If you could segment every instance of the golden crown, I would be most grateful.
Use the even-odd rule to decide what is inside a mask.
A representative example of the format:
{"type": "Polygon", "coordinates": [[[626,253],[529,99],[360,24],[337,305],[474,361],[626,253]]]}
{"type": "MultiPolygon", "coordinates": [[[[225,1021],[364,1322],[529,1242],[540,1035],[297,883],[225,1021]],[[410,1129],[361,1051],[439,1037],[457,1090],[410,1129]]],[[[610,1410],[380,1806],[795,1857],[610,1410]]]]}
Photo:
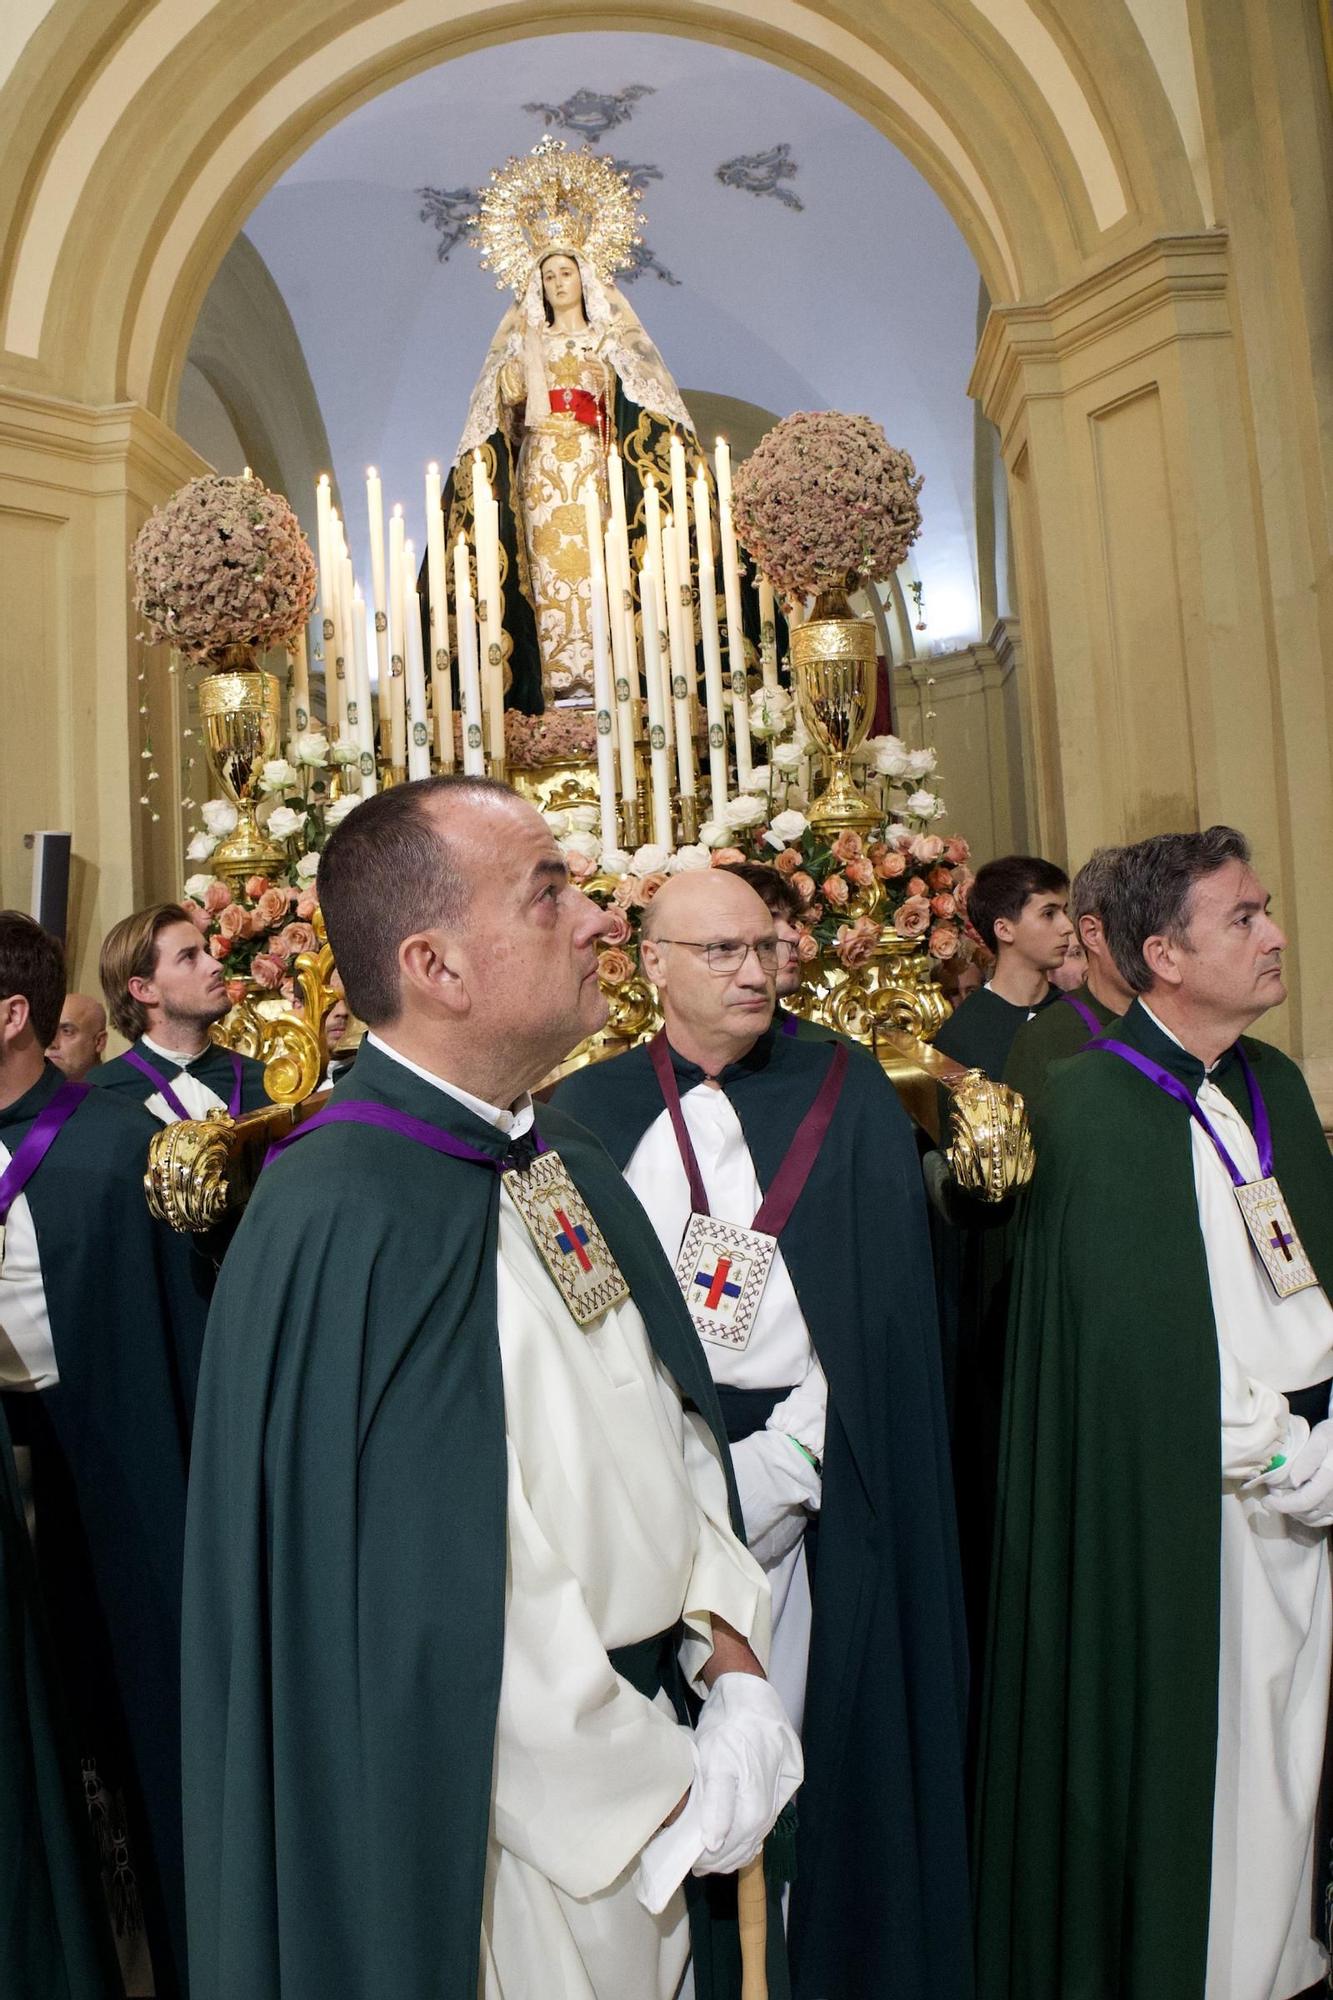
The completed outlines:
{"type": "Polygon", "coordinates": [[[609,160],[587,151],[569,152],[564,141],[547,134],[526,158],[511,157],[504,167],[492,173],[472,225],[483,267],[494,271],[498,288],[508,285],[521,294],[535,262],[556,251],[579,252],[604,283],[631,260],[643,220],[637,206],[639,197],[628,176],[609,160]]]}

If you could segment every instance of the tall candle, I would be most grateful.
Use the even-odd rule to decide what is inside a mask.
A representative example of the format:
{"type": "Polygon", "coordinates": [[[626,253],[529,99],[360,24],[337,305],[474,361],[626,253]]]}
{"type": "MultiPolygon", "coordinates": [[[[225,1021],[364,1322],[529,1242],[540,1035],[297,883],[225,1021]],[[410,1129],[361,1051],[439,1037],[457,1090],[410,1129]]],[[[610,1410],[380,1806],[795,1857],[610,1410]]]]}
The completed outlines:
{"type": "Polygon", "coordinates": [[[653,839],[671,851],[673,847],[669,768],[664,722],[664,690],[661,649],[661,635],[657,622],[658,578],[649,555],[640,573],[640,592],[644,653],[644,669],[647,700],[653,839]]]}
{"type": "Polygon", "coordinates": [[[732,504],[731,461],[729,446],[726,440],[720,437],[715,440],[715,466],[719,508],[730,508],[732,504]]]}
{"type": "Polygon", "coordinates": [[[302,625],[289,643],[288,649],[291,666],[291,734],[304,734],[309,728],[309,676],[306,627],[302,625]]]}
{"type": "Polygon", "coordinates": [[[765,687],[777,688],[779,683],[776,629],[775,602],[773,588],[767,578],[761,575],[758,581],[762,674],[765,687]]]}
{"type": "Polygon", "coordinates": [[[366,608],[359,586],[354,584],[352,595],[352,652],[357,702],[356,738],[360,751],[360,788],[363,796],[369,796],[377,790],[373,710],[369,674],[366,621],[366,608]]]}
{"type": "Polygon", "coordinates": [[[664,534],[665,587],[670,673],[678,783],[681,797],[693,797],[697,788],[693,736],[693,712],[691,696],[694,673],[693,655],[685,648],[683,612],[680,599],[677,543],[673,520],[672,531],[664,534]]]}
{"type": "Polygon", "coordinates": [[[331,509],[329,538],[332,621],[334,629],[331,680],[326,648],[326,702],[329,708],[328,719],[341,741],[348,739],[347,684],[347,658],[350,648],[347,612],[343,603],[343,567],[346,561],[346,542],[337,509],[331,509]]]}
{"type": "Polygon", "coordinates": [[[590,583],[590,629],[593,657],[600,832],[603,849],[617,847],[614,700],[601,508],[595,482],[589,479],[583,489],[590,583]]]}
{"type": "Polygon", "coordinates": [[[447,593],[447,568],[441,478],[438,463],[430,462],[426,474],[427,548],[431,643],[429,666],[436,728],[436,748],[442,771],[453,771],[455,760],[453,733],[447,593]]]}
{"type": "Polygon", "coordinates": [[[752,762],[747,675],[745,665],[742,605],[738,552],[733,526],[730,502],[719,494],[719,525],[727,624],[727,659],[736,755],[738,785],[743,791],[750,785],[752,774],[752,762]]]}
{"type": "Polygon", "coordinates": [[[407,736],[407,769],[409,780],[430,776],[430,756],[420,597],[414,583],[417,568],[414,544],[409,540],[404,542],[403,581],[405,616],[405,681],[407,736]]]}
{"type": "Polygon", "coordinates": [[[372,466],[367,469],[367,502],[372,581],[372,594],[376,647],[376,667],[382,721],[390,712],[390,694],[389,690],[390,660],[388,637],[388,608],[382,486],[376,468],[372,466]]]}
{"type": "Polygon", "coordinates": [[[326,728],[334,731],[337,722],[336,673],[335,665],[337,636],[336,630],[334,556],[330,476],[323,472],[317,480],[317,530],[318,572],[321,624],[321,649],[324,663],[326,728]]]}
{"type": "Polygon", "coordinates": [[[390,521],[388,581],[390,674],[389,686],[390,736],[390,760],[395,767],[402,768],[406,761],[405,669],[405,607],[403,583],[403,553],[405,534],[402,505],[395,503],[390,521]]]}
{"type": "Polygon", "coordinates": [[[705,665],[705,693],[709,755],[711,808],[714,819],[719,818],[727,802],[726,710],[717,615],[710,504],[706,479],[701,469],[695,476],[693,492],[699,583],[700,623],[705,665]]]}
{"type": "Polygon", "coordinates": [[[483,688],[488,751],[493,773],[502,776],[506,754],[504,711],[503,624],[499,564],[499,526],[498,503],[489,497],[483,501],[478,527],[478,581],[485,594],[483,688]]]}
{"type": "Polygon", "coordinates": [[[454,573],[460,697],[463,743],[463,770],[466,775],[484,775],[485,767],[476,614],[472,590],[466,537],[460,531],[454,549],[454,573]]]}
{"type": "Polygon", "coordinates": [[[614,677],[616,732],[620,770],[620,796],[628,806],[637,804],[637,787],[635,767],[635,722],[632,692],[633,680],[631,664],[626,649],[626,630],[622,607],[623,595],[619,569],[620,545],[613,522],[606,528],[604,545],[614,677]]]}
{"type": "Polygon", "coordinates": [[[353,596],[355,587],[350,559],[346,553],[345,540],[339,531],[338,593],[337,606],[340,651],[339,660],[343,675],[339,681],[340,697],[340,729],[343,740],[350,744],[358,743],[359,702],[355,671],[353,624],[353,596]]]}
{"type": "Polygon", "coordinates": [[[691,661],[690,680],[693,689],[695,674],[693,664],[696,642],[693,582],[691,558],[689,491],[684,444],[679,435],[673,433],[670,445],[670,460],[672,495],[672,516],[675,530],[678,577],[678,592],[682,621],[683,643],[691,661]]]}

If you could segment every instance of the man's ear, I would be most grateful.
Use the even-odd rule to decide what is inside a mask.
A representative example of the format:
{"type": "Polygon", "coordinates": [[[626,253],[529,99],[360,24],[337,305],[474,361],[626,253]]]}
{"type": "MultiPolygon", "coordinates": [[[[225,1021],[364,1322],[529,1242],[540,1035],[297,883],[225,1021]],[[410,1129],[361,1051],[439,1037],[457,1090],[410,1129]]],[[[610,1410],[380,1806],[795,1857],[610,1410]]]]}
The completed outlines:
{"type": "Polygon", "coordinates": [[[1106,945],[1104,927],[1099,916],[1091,912],[1082,914],[1075,927],[1086,952],[1091,953],[1099,949],[1104,949],[1106,945]]]}
{"type": "Polygon", "coordinates": [[[1007,945],[1012,945],[1014,941],[1014,927],[1010,919],[1000,917],[995,920],[993,927],[997,947],[1002,944],[1007,945]]]}
{"type": "Polygon", "coordinates": [[[666,960],[665,955],[654,941],[650,938],[640,940],[640,962],[644,974],[651,984],[659,988],[665,986],[666,960]]]}
{"type": "Polygon", "coordinates": [[[1142,955],[1154,979],[1164,985],[1177,988],[1181,985],[1183,976],[1180,965],[1181,947],[1166,936],[1154,935],[1145,940],[1142,949],[1142,955]]]}
{"type": "Polygon", "coordinates": [[[30,1022],[30,1006],[26,995],[12,995],[0,1000],[0,1048],[18,1040],[30,1022]]]}
{"type": "Polygon", "coordinates": [[[446,933],[431,931],[409,935],[399,947],[400,1002],[404,1008],[411,998],[429,1010],[459,1016],[469,1012],[470,1002],[464,970],[455,940],[446,933]]]}

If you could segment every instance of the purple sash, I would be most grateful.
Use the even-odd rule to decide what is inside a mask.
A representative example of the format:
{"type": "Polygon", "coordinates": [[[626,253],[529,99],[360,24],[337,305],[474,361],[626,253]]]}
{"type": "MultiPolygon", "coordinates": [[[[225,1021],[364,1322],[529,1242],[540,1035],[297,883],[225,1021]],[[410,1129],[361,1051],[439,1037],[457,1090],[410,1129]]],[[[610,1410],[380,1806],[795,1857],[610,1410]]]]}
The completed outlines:
{"type": "MultiPolygon", "coordinates": [[[[156,1094],[160,1094],[179,1119],[188,1120],[194,1116],[186,1108],[170,1082],[161,1075],[136,1048],[126,1051],[126,1061],[157,1086],[156,1094]]],[[[235,1121],[241,1113],[244,1068],[241,1056],[235,1051],[227,1050],[233,1069],[233,1085],[228,1106],[228,1116],[235,1121]]],[[[188,1073],[184,1066],[178,1069],[177,1075],[188,1073]]]]}
{"type": "MultiPolygon", "coordinates": [[[[1102,1037],[1089,1043],[1088,1048],[1105,1050],[1131,1065],[1164,1093],[1173,1097],[1183,1104],[1210,1139],[1236,1187],[1247,1186],[1246,1178],[1235,1163],[1220,1136],[1185,1084],[1156,1062],[1117,1040],[1102,1037]]],[[[1237,1045],[1235,1053],[1248,1089],[1261,1178],[1272,1178],[1274,1159],[1270,1121],[1258,1082],[1242,1049],[1237,1045]]]]}
{"type": "MultiPolygon", "coordinates": [[[[497,1172],[505,1171],[505,1158],[488,1153],[452,1136],[429,1122],[376,1101],[349,1099],[327,1105],[269,1148],[264,1161],[265,1167],[280,1153],[319,1127],[340,1123],[357,1123],[392,1131],[414,1142],[454,1158],[486,1166],[497,1172]]],[[[537,1155],[549,1149],[534,1128],[522,1138],[531,1137],[537,1155]]]]}
{"type": "Polygon", "coordinates": [[[10,1208],[36,1172],[60,1132],[89,1092],[91,1086],[84,1082],[68,1080],[62,1084],[48,1104],[42,1109],[0,1176],[0,1233],[6,1221],[10,1208]]]}
{"type": "MultiPolygon", "coordinates": [[[[847,1047],[835,1043],[832,1062],[816,1096],[799,1127],[750,1227],[755,1232],[778,1238],[797,1204],[834,1115],[848,1062],[847,1047]]],[[[672,1125],[689,1185],[692,1214],[707,1216],[712,1212],[684,1115],[664,1029],[649,1043],[649,1053],[672,1125]]]]}
{"type": "Polygon", "coordinates": [[[1102,1031],[1102,1025],[1092,1009],[1074,995],[1063,991],[1059,997],[1077,1012],[1092,1036],[1099,1037],[1102,1031]]]}
{"type": "Polygon", "coordinates": [[[785,1037],[794,1038],[798,1035],[799,1029],[798,1017],[792,1013],[783,1011],[780,1031],[785,1037]]]}

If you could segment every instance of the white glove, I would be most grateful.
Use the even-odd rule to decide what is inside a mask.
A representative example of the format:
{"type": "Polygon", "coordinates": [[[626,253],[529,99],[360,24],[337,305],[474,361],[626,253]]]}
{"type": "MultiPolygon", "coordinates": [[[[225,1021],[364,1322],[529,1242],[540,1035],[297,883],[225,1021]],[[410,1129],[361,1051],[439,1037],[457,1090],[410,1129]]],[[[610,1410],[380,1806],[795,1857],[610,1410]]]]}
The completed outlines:
{"type": "Polygon", "coordinates": [[[828,1392],[827,1380],[817,1358],[812,1354],[806,1373],[785,1399],[774,1408],[768,1419],[767,1428],[797,1439],[816,1460],[824,1459],[828,1392]]]}
{"type": "Polygon", "coordinates": [[[818,1508],[822,1483],[818,1474],[791,1437],[775,1430],[762,1430],[732,1446],[732,1460],[749,1549],[764,1569],[771,1569],[801,1540],[808,1512],[818,1508]]]}
{"type": "Polygon", "coordinates": [[[695,1733],[703,1849],[693,1868],[696,1874],[736,1872],[760,1851],[765,1837],[804,1778],[801,1744],[771,1683],[755,1674],[725,1673],[715,1681],[702,1706],[695,1733]]]}
{"type": "Polygon", "coordinates": [[[1324,1529],[1333,1526],[1333,1419],[1325,1419],[1310,1432],[1306,1442],[1285,1465],[1269,1476],[1265,1503],[1269,1509],[1309,1528],[1324,1529]]]}

